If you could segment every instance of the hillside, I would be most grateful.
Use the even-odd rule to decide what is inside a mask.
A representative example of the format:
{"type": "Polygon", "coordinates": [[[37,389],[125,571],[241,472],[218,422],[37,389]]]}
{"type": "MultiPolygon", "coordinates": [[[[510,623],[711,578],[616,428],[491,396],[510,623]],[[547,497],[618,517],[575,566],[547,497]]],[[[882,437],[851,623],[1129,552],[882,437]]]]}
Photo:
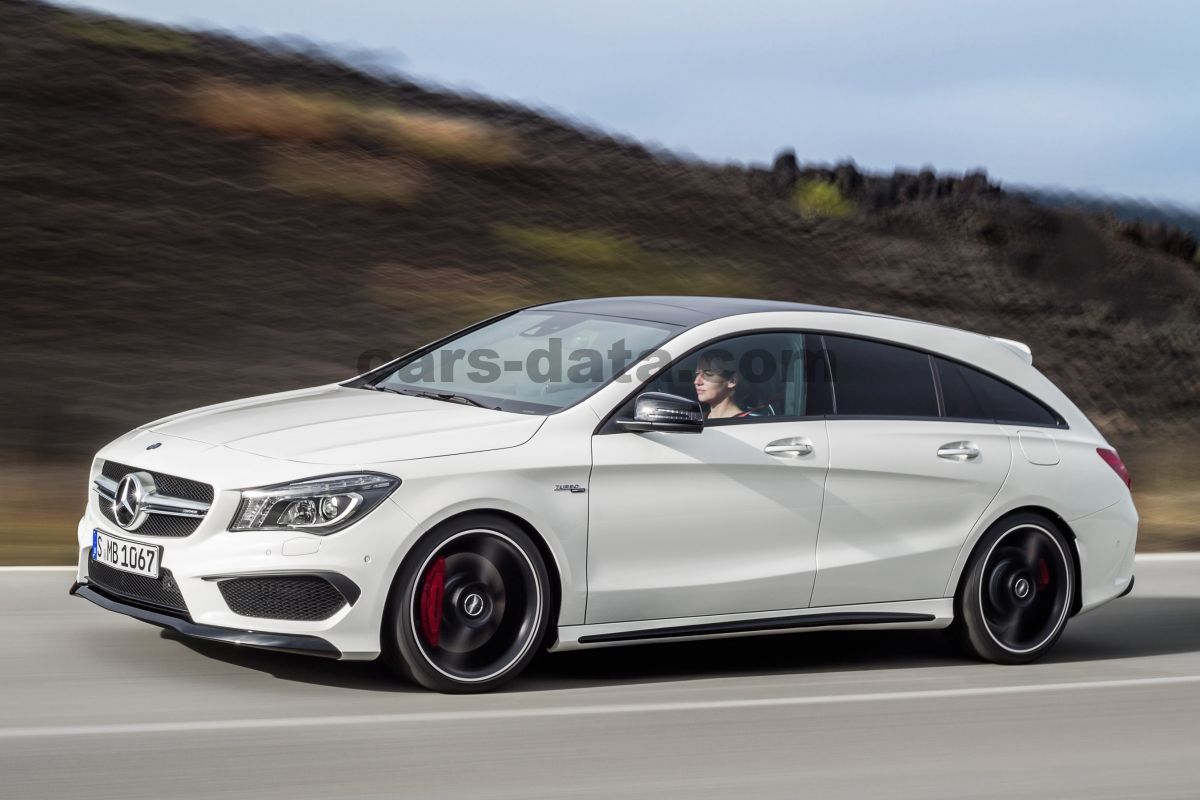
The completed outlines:
{"type": "Polygon", "coordinates": [[[145,27],[14,0],[0,1],[0,240],[4,472],[20,489],[5,496],[0,561],[32,558],[47,539],[66,554],[91,452],[138,422],[206,403],[335,380],[486,313],[542,300],[602,294],[723,294],[793,299],[919,318],[1029,342],[1037,362],[1124,451],[1145,498],[1148,541],[1200,543],[1200,526],[1178,470],[1200,433],[1200,272],[1191,257],[1197,241],[1181,231],[1139,239],[1112,218],[1044,206],[1008,193],[983,175],[863,175],[851,165],[809,167],[784,154],[770,167],[702,163],[655,151],[522,108],[370,75],[312,53],[273,50],[221,36],[145,27]]]}

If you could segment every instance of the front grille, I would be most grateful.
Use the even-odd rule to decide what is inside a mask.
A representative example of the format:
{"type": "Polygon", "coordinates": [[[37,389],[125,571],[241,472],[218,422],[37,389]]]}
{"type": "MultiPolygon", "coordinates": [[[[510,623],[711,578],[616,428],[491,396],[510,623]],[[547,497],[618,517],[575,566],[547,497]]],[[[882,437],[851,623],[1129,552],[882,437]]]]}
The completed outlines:
{"type": "Polygon", "coordinates": [[[111,461],[104,461],[101,472],[104,476],[118,482],[127,474],[133,472],[146,472],[152,476],[158,493],[162,495],[211,504],[214,497],[213,487],[205,483],[150,470],[126,465],[111,461]]]}
{"type": "Polygon", "coordinates": [[[89,558],[88,565],[88,576],[89,582],[116,596],[172,613],[176,616],[187,616],[188,612],[187,607],[170,571],[166,569],[161,569],[159,578],[155,579],[118,570],[89,558]]]}
{"type": "MultiPolygon", "coordinates": [[[[203,519],[196,517],[185,517],[153,513],[148,515],[142,525],[131,531],[139,536],[151,536],[180,538],[189,536],[195,531],[203,519]]],[[[115,525],[117,522],[106,499],[100,498],[99,504],[102,514],[115,525]]]]}
{"type": "Polygon", "coordinates": [[[229,608],[239,615],[261,618],[297,621],[316,621],[328,619],[346,604],[346,600],[334,586],[323,578],[313,575],[296,575],[292,576],[263,576],[232,578],[220,581],[219,588],[229,608]]]}
{"type": "MultiPolygon", "coordinates": [[[[156,492],[161,495],[211,504],[214,497],[213,487],[208,484],[159,472],[134,467],[112,461],[104,461],[101,471],[102,475],[118,483],[129,472],[146,472],[153,477],[156,492]]],[[[151,513],[139,527],[135,529],[138,535],[157,537],[182,538],[193,534],[204,518],[151,513]]],[[[99,503],[101,512],[110,522],[117,523],[108,502],[101,496],[99,503]]]]}

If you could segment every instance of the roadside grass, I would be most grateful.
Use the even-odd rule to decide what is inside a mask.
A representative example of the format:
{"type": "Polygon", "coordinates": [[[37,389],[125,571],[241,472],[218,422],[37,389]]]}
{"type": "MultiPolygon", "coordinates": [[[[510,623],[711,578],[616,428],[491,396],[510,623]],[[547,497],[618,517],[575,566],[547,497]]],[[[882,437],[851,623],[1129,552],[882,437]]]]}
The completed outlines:
{"type": "Polygon", "coordinates": [[[568,231],[539,226],[529,226],[501,223],[492,226],[491,231],[493,238],[502,245],[550,260],[583,268],[624,269],[645,260],[646,254],[640,246],[628,239],[621,238],[609,232],[596,230],[568,231]]]}
{"type": "Polygon", "coordinates": [[[159,27],[151,28],[141,27],[121,20],[111,19],[88,21],[71,14],[64,13],[58,18],[57,25],[59,30],[76,39],[104,46],[133,49],[156,54],[176,53],[189,54],[199,51],[191,36],[183,32],[159,27]]]}
{"type": "Polygon", "coordinates": [[[372,103],[321,92],[309,92],[277,86],[255,86],[216,79],[199,82],[185,93],[184,115],[201,125],[227,133],[252,135],[270,139],[316,143],[366,138],[389,146],[398,152],[429,161],[479,167],[498,166],[517,162],[521,155],[516,138],[508,132],[478,120],[426,112],[411,111],[383,103],[372,103]]]}
{"type": "Polygon", "coordinates": [[[264,179],[272,185],[294,194],[310,196],[333,196],[359,203],[389,202],[404,205],[412,204],[427,181],[427,169],[419,162],[411,159],[395,158],[384,160],[344,153],[338,153],[297,144],[284,144],[273,149],[264,171],[264,179]]]}
{"type": "Polygon", "coordinates": [[[491,226],[492,237],[502,249],[536,260],[538,264],[530,270],[541,292],[550,298],[603,296],[625,294],[663,294],[737,296],[769,296],[770,290],[758,264],[715,256],[651,250],[633,239],[605,230],[566,230],[542,226],[527,226],[503,223],[491,226]]]}
{"type": "Polygon", "coordinates": [[[843,218],[854,214],[856,210],[854,203],[844,197],[835,184],[821,180],[811,179],[801,181],[794,189],[791,198],[791,205],[805,216],[825,218],[843,218]]]}

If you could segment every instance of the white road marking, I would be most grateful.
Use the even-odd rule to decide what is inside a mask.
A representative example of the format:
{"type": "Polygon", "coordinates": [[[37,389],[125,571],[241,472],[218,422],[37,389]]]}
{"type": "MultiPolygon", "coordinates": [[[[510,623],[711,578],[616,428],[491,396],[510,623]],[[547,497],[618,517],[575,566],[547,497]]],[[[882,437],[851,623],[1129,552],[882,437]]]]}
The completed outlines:
{"type": "Polygon", "coordinates": [[[0,739],[206,732],[261,729],[454,722],[629,714],[777,708],[855,703],[910,701],[1076,691],[1093,691],[1200,683],[1200,675],[1145,678],[913,691],[767,698],[623,704],[451,711],[407,712],[388,714],[191,721],[172,722],[0,728],[0,739]]]}
{"type": "Polygon", "coordinates": [[[0,572],[76,572],[77,566],[46,565],[41,565],[39,566],[0,566],[0,572]]]}
{"type": "Polygon", "coordinates": [[[1172,562],[1183,562],[1200,561],[1200,552],[1171,552],[1169,553],[1153,553],[1135,554],[1135,561],[1145,563],[1172,562]]]}

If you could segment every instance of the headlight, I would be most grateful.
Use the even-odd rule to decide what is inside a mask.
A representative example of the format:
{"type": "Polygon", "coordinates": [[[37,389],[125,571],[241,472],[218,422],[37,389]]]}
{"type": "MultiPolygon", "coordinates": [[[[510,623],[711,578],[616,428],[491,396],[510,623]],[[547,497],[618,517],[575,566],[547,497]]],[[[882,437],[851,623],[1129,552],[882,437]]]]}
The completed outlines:
{"type": "Polygon", "coordinates": [[[242,491],[239,508],[230,527],[232,531],[267,530],[301,530],[320,535],[332,533],[346,527],[367,514],[400,485],[401,481],[396,477],[375,473],[354,473],[328,476],[242,491]]]}

